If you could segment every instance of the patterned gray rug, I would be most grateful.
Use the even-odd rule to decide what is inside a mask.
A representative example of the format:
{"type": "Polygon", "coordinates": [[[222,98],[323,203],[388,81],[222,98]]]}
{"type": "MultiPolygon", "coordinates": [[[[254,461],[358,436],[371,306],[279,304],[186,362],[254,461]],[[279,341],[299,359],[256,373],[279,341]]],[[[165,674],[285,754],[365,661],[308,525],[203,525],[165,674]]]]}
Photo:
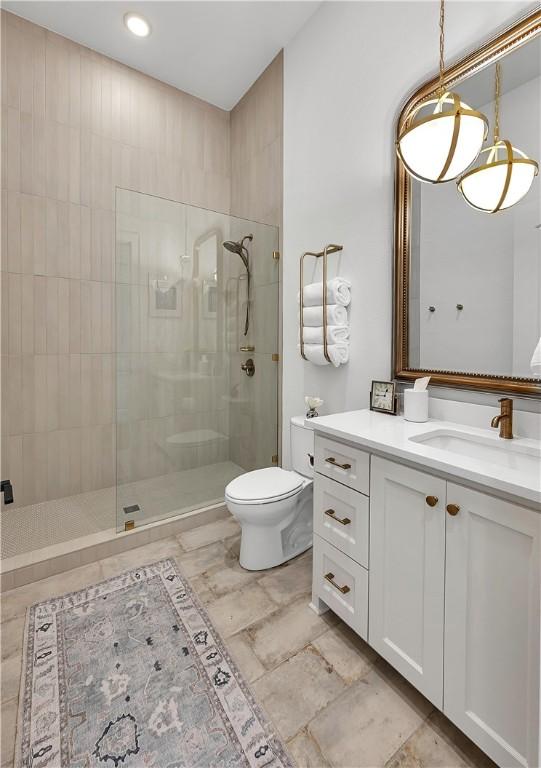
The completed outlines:
{"type": "Polygon", "coordinates": [[[294,766],[283,746],[259,708],[206,613],[172,559],[168,559],[120,575],[86,589],[31,606],[27,615],[15,766],[21,768],[88,768],[95,766],[135,768],[238,768],[242,766],[284,768],[294,766]]]}

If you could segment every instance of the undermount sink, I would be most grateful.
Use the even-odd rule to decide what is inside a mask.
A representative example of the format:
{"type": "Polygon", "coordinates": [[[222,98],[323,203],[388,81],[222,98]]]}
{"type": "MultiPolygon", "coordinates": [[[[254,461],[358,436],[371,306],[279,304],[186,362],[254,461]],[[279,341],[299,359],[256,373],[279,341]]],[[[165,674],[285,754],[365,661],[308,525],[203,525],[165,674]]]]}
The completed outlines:
{"type": "Polygon", "coordinates": [[[529,445],[519,439],[508,440],[502,439],[497,436],[486,436],[455,430],[437,429],[408,438],[413,442],[419,443],[435,449],[446,451],[465,457],[494,464],[527,473],[541,473],[541,449],[533,445],[529,445]]]}

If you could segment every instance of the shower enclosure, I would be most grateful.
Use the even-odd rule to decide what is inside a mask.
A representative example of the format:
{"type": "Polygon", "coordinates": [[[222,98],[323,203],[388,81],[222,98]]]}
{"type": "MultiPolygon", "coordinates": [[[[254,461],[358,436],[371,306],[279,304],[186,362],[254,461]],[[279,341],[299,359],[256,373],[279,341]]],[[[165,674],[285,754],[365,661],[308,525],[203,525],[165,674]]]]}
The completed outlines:
{"type": "Polygon", "coordinates": [[[117,435],[117,529],[121,529],[221,502],[226,484],[242,472],[271,464],[277,453],[278,262],[272,256],[278,248],[278,228],[119,188],[116,197],[117,435]],[[242,250],[231,247],[244,239],[242,250]]]}
{"type": "Polygon", "coordinates": [[[15,503],[1,506],[2,562],[7,565],[37,558],[54,546],[55,552],[76,550],[90,535],[118,532],[222,502],[226,484],[238,474],[276,462],[278,450],[278,262],[272,255],[278,248],[278,228],[137,192],[116,188],[116,210],[108,225],[111,245],[99,245],[103,269],[109,254],[115,253],[106,279],[77,281],[60,278],[2,273],[9,339],[15,334],[10,324],[24,322],[26,316],[44,319],[33,347],[14,351],[2,340],[2,479],[11,479],[15,503]],[[222,245],[241,242],[244,236],[246,260],[222,245]]]}

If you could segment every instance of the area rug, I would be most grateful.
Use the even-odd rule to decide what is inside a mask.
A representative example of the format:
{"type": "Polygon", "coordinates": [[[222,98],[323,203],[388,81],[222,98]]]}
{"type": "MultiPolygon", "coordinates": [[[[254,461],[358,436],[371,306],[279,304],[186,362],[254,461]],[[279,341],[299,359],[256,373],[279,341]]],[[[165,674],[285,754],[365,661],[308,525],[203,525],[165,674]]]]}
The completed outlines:
{"type": "Polygon", "coordinates": [[[256,703],[208,615],[171,558],[114,577],[86,589],[33,605],[27,613],[15,765],[19,768],[89,768],[93,766],[136,768],[232,768],[264,766],[286,768],[294,766],[284,747],[256,703]]]}

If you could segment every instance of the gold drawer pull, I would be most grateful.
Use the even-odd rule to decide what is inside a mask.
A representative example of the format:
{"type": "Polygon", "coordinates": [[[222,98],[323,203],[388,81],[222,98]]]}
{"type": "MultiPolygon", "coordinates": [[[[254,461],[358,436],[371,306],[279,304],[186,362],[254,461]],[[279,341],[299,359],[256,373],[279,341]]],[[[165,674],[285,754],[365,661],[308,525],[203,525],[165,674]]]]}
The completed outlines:
{"type": "Polygon", "coordinates": [[[325,574],[324,578],[334,587],[343,594],[347,594],[350,590],[350,587],[346,585],[340,587],[334,580],[334,574],[330,572],[325,574]]]}
{"type": "Polygon", "coordinates": [[[341,518],[336,517],[335,511],[332,509],[326,509],[328,510],[324,510],[324,514],[328,516],[334,520],[335,521],[345,526],[351,523],[351,521],[349,518],[345,517],[341,519],[341,518]]]}
{"type": "Polygon", "coordinates": [[[336,461],[334,457],[330,457],[325,459],[326,462],[332,465],[342,469],[347,470],[351,469],[351,464],[347,463],[341,464],[340,463],[336,461]]]}
{"type": "Polygon", "coordinates": [[[437,496],[434,496],[430,495],[426,497],[426,501],[427,505],[431,507],[435,507],[438,503],[439,500],[437,496]]]}
{"type": "Polygon", "coordinates": [[[446,508],[449,515],[454,516],[456,516],[460,510],[460,506],[453,504],[448,504],[446,508]]]}

